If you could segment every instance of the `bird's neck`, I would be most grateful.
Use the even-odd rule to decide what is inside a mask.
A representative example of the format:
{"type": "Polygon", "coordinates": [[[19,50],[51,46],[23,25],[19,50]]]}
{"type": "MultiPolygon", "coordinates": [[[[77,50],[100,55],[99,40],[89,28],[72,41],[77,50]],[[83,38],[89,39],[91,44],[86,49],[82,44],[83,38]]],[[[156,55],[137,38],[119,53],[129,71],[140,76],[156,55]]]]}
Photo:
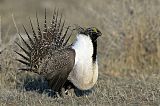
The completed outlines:
{"type": "Polygon", "coordinates": [[[93,45],[93,53],[92,57],[93,63],[95,63],[97,58],[97,41],[92,41],[93,45]]]}
{"type": "Polygon", "coordinates": [[[86,57],[87,58],[91,58],[92,59],[92,63],[95,63],[96,62],[97,54],[97,41],[92,41],[90,37],[85,35],[80,34],[76,36],[78,37],[77,38],[75,42],[72,47],[74,49],[75,49],[77,57],[80,58],[85,58],[86,57]],[[82,55],[83,57],[81,57],[82,55]]]}

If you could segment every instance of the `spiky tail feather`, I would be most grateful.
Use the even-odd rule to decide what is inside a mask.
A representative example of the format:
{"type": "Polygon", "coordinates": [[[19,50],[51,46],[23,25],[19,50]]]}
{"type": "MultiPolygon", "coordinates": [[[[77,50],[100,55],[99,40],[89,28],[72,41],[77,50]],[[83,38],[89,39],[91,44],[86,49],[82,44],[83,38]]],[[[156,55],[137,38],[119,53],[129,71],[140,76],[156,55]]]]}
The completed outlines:
{"type": "Polygon", "coordinates": [[[31,71],[40,74],[37,70],[39,67],[43,58],[47,55],[49,55],[51,50],[53,51],[54,50],[60,49],[66,47],[69,40],[72,34],[73,30],[69,33],[70,26],[69,26],[66,28],[64,28],[65,24],[65,19],[62,23],[62,13],[59,17],[58,13],[59,14],[58,10],[55,9],[53,14],[53,18],[52,18],[50,27],[47,27],[47,21],[46,8],[45,11],[45,15],[44,26],[43,33],[41,30],[37,13],[36,12],[37,28],[37,35],[36,33],[33,26],[31,19],[29,17],[30,25],[33,34],[31,38],[30,34],[27,31],[24,25],[23,24],[23,28],[28,38],[29,42],[28,42],[19,34],[20,37],[26,47],[21,46],[20,44],[16,42],[20,49],[25,53],[23,54],[16,51],[15,52],[22,58],[16,60],[27,66],[24,68],[20,68],[20,70],[27,71],[31,71]],[[67,37],[68,35],[68,39],[67,37]]]}

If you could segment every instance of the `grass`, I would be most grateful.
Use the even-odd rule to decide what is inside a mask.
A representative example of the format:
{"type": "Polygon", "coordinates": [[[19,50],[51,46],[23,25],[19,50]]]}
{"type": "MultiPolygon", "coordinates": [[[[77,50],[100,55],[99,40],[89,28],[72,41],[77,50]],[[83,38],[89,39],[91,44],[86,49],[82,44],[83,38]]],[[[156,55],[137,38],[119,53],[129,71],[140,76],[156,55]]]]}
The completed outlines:
{"type": "Polygon", "coordinates": [[[12,2],[8,0],[0,0],[0,14],[2,23],[1,28],[2,42],[0,49],[5,48],[0,55],[0,105],[6,106],[11,105],[33,105],[37,106],[42,105],[92,105],[123,105],[121,106],[136,105],[153,105],[158,106],[160,103],[160,29],[160,1],[158,0],[121,0],[103,0],[99,1],[93,0],[88,1],[82,0],[78,1],[70,0],[67,1],[63,0],[45,0],[47,1],[39,0],[34,1],[30,0],[26,1],[24,0],[12,2]],[[20,51],[15,45],[14,41],[18,41],[17,32],[24,33],[20,24],[24,24],[31,33],[30,29],[28,26],[28,17],[30,16],[35,25],[35,13],[37,9],[41,22],[43,19],[45,7],[47,10],[48,18],[51,17],[52,12],[55,7],[62,9],[64,9],[64,16],[69,24],[73,25],[76,24],[83,26],[95,26],[101,30],[103,34],[101,38],[98,41],[99,76],[98,81],[91,93],[87,96],[76,97],[75,95],[62,98],[55,98],[48,96],[51,91],[45,91],[46,83],[41,80],[36,80],[40,78],[32,73],[20,72],[17,69],[22,65],[14,61],[17,56],[13,51],[20,51]],[[26,89],[26,85],[33,84],[33,81],[40,88],[45,88],[40,91],[37,89],[26,89]]]}

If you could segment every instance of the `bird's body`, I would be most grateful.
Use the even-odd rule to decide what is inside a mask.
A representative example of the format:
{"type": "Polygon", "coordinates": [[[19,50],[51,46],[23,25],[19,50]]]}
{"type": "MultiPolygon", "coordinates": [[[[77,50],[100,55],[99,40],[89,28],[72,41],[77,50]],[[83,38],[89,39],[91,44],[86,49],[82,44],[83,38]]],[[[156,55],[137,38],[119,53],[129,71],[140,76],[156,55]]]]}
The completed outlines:
{"type": "Polygon", "coordinates": [[[92,88],[93,86],[96,82],[98,77],[98,70],[97,59],[96,62],[93,62],[92,55],[93,57],[93,44],[89,36],[86,36],[82,34],[78,34],[77,37],[77,38],[75,42],[72,47],[75,51],[76,53],[75,60],[75,64],[72,71],[70,72],[69,79],[76,87],[82,90],[86,90],[92,88]]]}
{"type": "Polygon", "coordinates": [[[46,16],[46,10],[45,13],[45,20],[43,33],[41,33],[41,30],[39,24],[38,17],[37,19],[38,33],[38,37],[36,34],[33,27],[31,20],[30,21],[31,26],[33,33],[33,40],[30,36],[24,26],[24,29],[28,37],[29,41],[29,43],[26,42],[20,34],[20,36],[22,40],[27,48],[28,49],[26,49],[19,44],[17,42],[17,44],[22,50],[26,55],[20,54],[22,53],[17,52],[15,52],[23,58],[21,59],[16,59],[20,62],[27,66],[26,68],[21,68],[21,70],[34,72],[42,76],[48,81],[49,85],[50,88],[56,92],[59,92],[63,87],[68,86],[67,81],[71,82],[75,87],[81,90],[87,90],[93,87],[97,80],[98,76],[97,52],[97,39],[101,34],[101,33],[98,29],[93,27],[84,29],[83,28],[78,32],[77,37],[75,41],[72,45],[68,46],[67,43],[70,38],[72,34],[68,34],[69,25],[63,33],[64,27],[64,23],[61,23],[62,16],[61,16],[58,21],[58,13],[54,12],[54,13],[51,25],[48,29],[47,27],[46,16]],[[66,38],[67,35],[69,36],[67,40],[66,38]]]}

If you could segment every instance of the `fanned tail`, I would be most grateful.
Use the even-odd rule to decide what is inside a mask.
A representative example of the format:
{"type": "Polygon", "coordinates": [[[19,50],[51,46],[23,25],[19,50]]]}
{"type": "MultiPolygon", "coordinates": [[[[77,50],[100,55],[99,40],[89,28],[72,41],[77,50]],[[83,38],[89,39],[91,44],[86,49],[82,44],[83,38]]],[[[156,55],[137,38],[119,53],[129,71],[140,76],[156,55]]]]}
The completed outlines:
{"type": "Polygon", "coordinates": [[[40,27],[38,16],[37,12],[36,14],[37,28],[37,34],[32,23],[31,19],[29,17],[30,26],[32,31],[32,35],[30,35],[24,25],[23,24],[23,28],[27,36],[27,40],[23,38],[19,33],[19,35],[25,46],[24,47],[18,43],[16,41],[16,43],[18,46],[24,53],[20,53],[16,51],[14,52],[16,53],[22,58],[20,59],[15,59],[19,62],[25,65],[27,67],[23,68],[20,68],[20,70],[27,71],[32,71],[39,74],[37,70],[42,61],[43,58],[47,55],[49,55],[51,50],[55,50],[59,49],[64,48],[66,47],[69,40],[72,34],[73,30],[69,33],[70,27],[64,28],[65,24],[65,20],[62,19],[62,12],[60,16],[58,10],[55,9],[52,18],[50,27],[47,26],[47,12],[45,8],[44,26],[43,31],[43,33],[40,27]]]}

